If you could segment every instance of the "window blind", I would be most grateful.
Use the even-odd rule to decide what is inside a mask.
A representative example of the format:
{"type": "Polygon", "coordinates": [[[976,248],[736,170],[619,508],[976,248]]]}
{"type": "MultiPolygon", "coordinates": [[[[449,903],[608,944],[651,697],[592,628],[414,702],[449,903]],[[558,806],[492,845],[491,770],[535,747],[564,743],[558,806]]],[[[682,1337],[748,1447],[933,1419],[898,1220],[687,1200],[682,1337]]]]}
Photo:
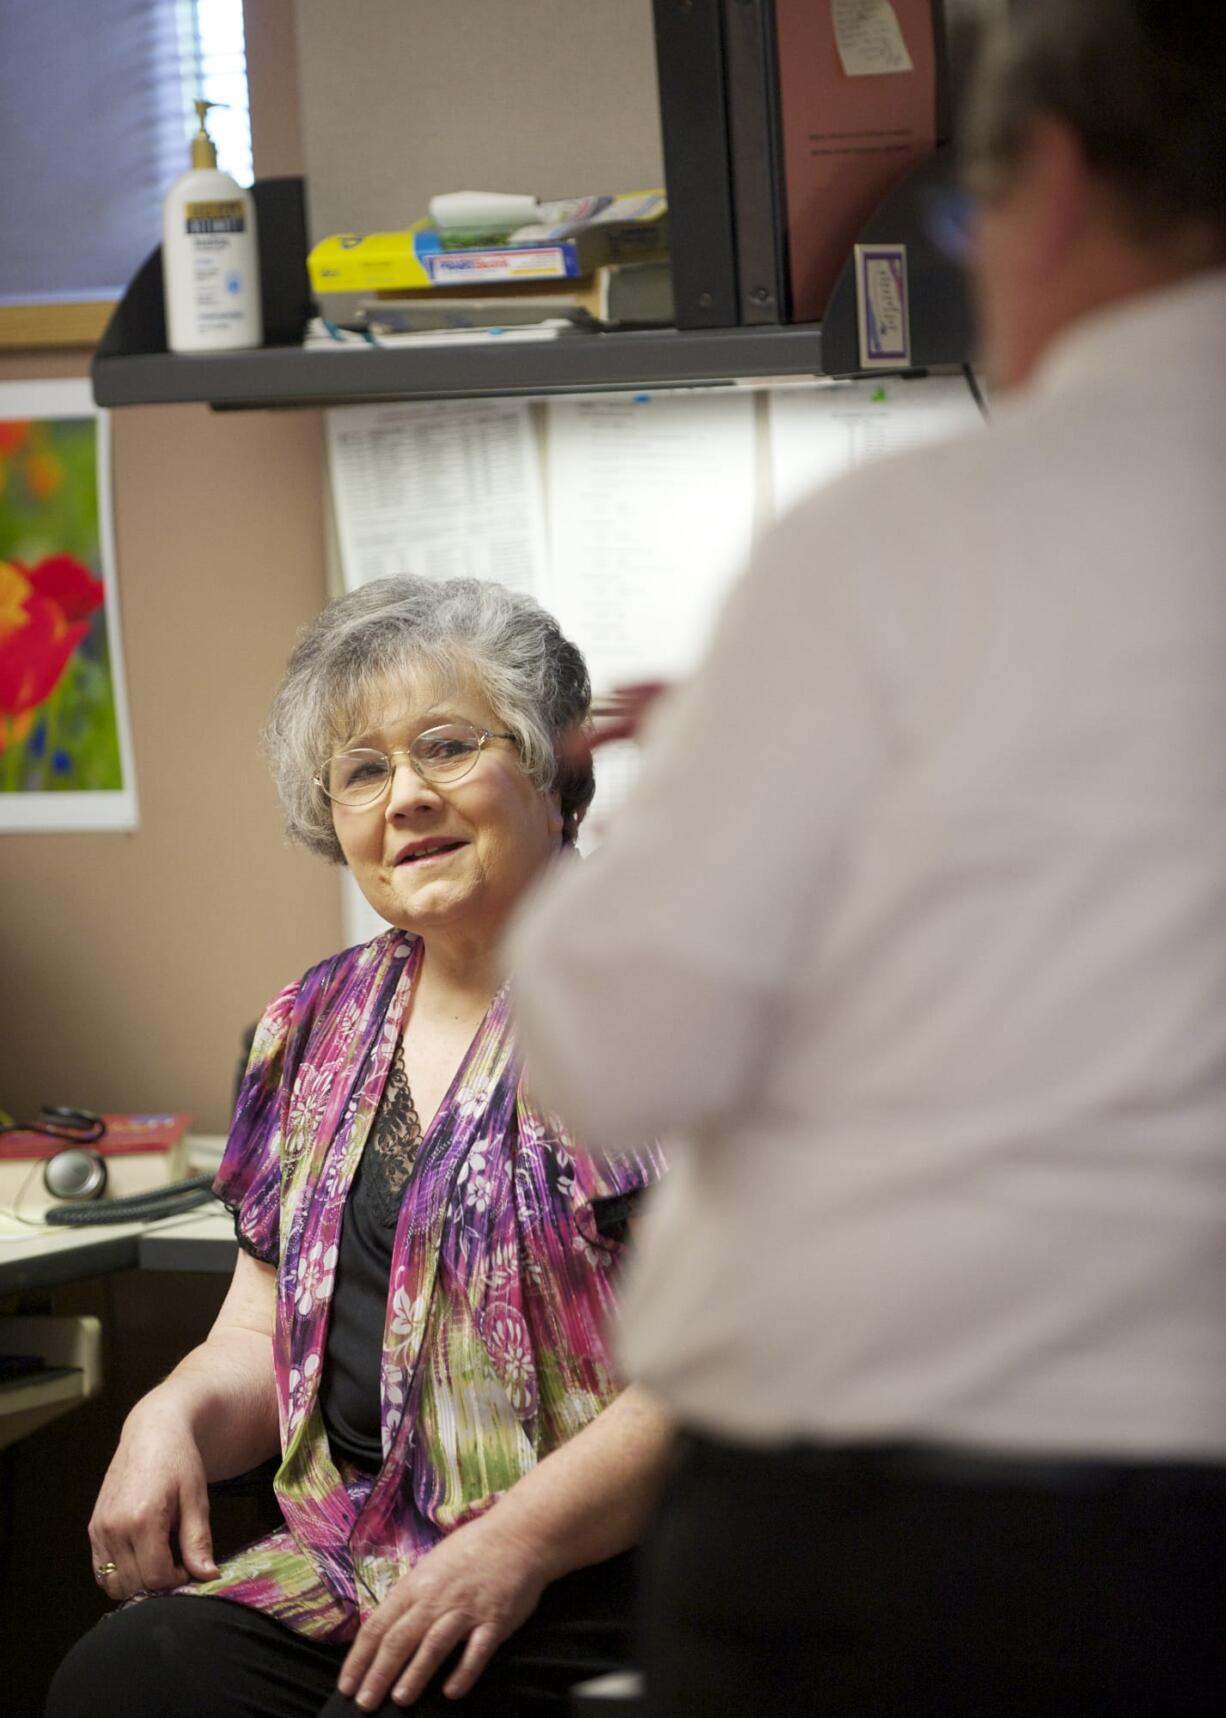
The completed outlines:
{"type": "Polygon", "coordinates": [[[250,183],[250,137],[240,0],[112,0],[94,7],[79,0],[0,0],[0,305],[115,298],[160,239],[162,199],[172,180],[188,168],[193,95],[235,103],[231,113],[217,115],[227,130],[226,170],[250,183]]]}

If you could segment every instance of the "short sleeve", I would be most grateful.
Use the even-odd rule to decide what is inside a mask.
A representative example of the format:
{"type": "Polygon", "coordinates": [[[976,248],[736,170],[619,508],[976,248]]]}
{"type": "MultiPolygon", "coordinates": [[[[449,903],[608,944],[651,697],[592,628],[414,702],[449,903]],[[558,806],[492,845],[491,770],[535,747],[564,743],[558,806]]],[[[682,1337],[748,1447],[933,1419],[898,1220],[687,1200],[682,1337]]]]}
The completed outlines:
{"type": "Polygon", "coordinates": [[[644,1201],[650,1190],[665,1174],[666,1164],[661,1148],[654,1143],[636,1151],[603,1158],[590,1154],[581,1143],[570,1137],[568,1142],[572,1157],[574,1215],[579,1232],[592,1244],[621,1246],[624,1241],[627,1222],[641,1214],[644,1201]]]}
{"type": "Polygon", "coordinates": [[[515,1192],[521,1249],[527,1250],[524,1308],[536,1363],[541,1453],[569,1440],[614,1399],[624,1385],[614,1355],[619,1267],[624,1251],[625,1222],[665,1169],[662,1153],[654,1146],[602,1160],[589,1155],[555,1117],[521,1104],[515,1192]]]}
{"type": "Polygon", "coordinates": [[[263,1262],[275,1264],[279,1257],[280,1166],[281,1155],[283,1079],[291,1024],[299,987],[294,983],[275,997],[258,1024],[237,1101],[227,1145],[213,1190],[233,1214],[238,1242],[246,1251],[263,1262]]]}

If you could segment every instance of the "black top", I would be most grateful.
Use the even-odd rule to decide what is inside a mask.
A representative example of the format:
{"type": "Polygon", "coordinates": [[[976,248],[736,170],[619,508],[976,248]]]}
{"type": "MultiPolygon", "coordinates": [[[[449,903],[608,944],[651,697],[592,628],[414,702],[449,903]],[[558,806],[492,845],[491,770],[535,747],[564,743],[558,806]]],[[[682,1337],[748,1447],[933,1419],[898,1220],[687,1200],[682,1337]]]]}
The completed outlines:
{"type": "Polygon", "coordinates": [[[321,1409],[333,1457],[374,1472],[382,1465],[380,1414],[380,1378],[383,1337],[395,1231],[402,1200],[423,1136],[406,1076],[401,1044],[398,1040],[386,1085],[345,1206],[334,1290],[320,1386],[321,1409]]]}
{"type": "MultiPolygon", "coordinates": [[[[321,1411],[333,1456],[372,1472],[381,1468],[380,1383],[383,1338],[395,1231],[403,1197],[422,1141],[422,1131],[404,1069],[402,1043],[398,1040],[386,1086],[346,1202],[320,1388],[321,1411]]],[[[627,1222],[639,1202],[640,1188],[628,1193],[592,1201],[596,1229],[605,1238],[624,1242],[627,1222]]]]}

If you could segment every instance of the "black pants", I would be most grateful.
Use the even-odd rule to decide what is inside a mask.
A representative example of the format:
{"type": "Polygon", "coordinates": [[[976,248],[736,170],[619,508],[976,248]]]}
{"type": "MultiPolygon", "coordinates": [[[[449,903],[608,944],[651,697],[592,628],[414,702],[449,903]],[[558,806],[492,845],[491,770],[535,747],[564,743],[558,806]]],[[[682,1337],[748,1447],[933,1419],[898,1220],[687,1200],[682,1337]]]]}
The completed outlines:
{"type": "MultiPolygon", "coordinates": [[[[358,1718],[362,1710],[336,1692],[336,1680],[347,1649],[319,1645],[244,1606],[223,1599],[180,1595],[155,1597],[105,1617],[70,1652],[53,1679],[46,1707],[47,1718],[358,1718]]],[[[409,1711],[421,1718],[518,1718],[527,1714],[559,1715],[565,1713],[567,1690],[575,1683],[628,1663],[628,1620],[633,1600],[633,1559],[625,1555],[564,1578],[547,1588],[535,1615],[500,1648],[475,1689],[459,1703],[441,1694],[442,1673],[409,1711]]],[[[387,1700],[378,1710],[381,1718],[402,1717],[406,1709],[387,1700]]]]}
{"type": "Polygon", "coordinates": [[[1226,1712],[1226,1469],[1013,1463],[905,1449],[755,1451],[682,1437],[656,1532],[643,1560],[648,1618],[644,1649],[649,1718],[817,1718],[1216,1718],[1226,1712]]]}

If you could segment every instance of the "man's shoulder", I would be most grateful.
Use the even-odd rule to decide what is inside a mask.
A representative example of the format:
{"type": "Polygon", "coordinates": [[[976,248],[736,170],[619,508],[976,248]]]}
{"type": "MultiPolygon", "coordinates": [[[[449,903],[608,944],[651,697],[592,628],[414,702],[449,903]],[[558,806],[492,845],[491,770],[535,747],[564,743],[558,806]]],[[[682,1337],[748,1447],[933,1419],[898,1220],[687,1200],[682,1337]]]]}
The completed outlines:
{"type": "Polygon", "coordinates": [[[1138,375],[1113,388],[1054,395],[1034,386],[990,402],[984,425],[889,454],[860,465],[811,493],[780,519],[773,531],[783,557],[812,568],[814,557],[850,565],[872,564],[888,577],[891,565],[901,570],[927,558],[947,558],[982,529],[1000,545],[993,523],[1029,505],[1033,492],[1040,491],[1050,500],[1064,490],[1076,491],[1084,484],[1087,465],[1098,459],[1102,434],[1136,442],[1140,461],[1153,406],[1153,392],[1138,375]]]}
{"type": "Polygon", "coordinates": [[[900,572],[930,549],[948,548],[958,520],[984,510],[992,493],[1007,483],[1018,454],[1017,436],[987,425],[926,444],[887,454],[860,465],[809,493],[779,519],[771,531],[769,559],[807,581],[819,570],[824,580],[837,581],[841,573],[855,580],[867,568],[888,577],[892,567],[900,572]]]}

